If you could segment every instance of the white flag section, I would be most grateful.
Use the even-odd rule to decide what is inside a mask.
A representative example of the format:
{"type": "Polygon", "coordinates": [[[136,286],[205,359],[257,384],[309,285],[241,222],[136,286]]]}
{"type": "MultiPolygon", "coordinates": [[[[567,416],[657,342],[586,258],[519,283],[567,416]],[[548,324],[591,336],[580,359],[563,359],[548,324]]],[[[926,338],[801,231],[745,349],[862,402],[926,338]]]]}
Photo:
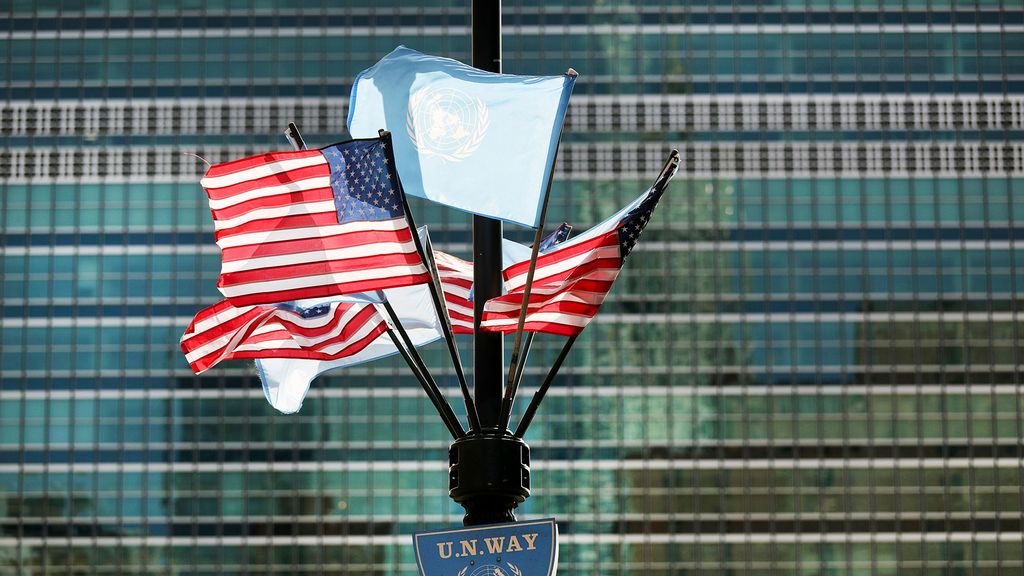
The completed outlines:
{"type": "MultiPolygon", "coordinates": [[[[388,334],[382,334],[359,353],[339,360],[323,361],[300,359],[257,359],[256,364],[267,401],[276,409],[284,413],[293,413],[299,410],[314,378],[331,370],[353,366],[399,353],[388,334]]],[[[415,346],[419,347],[435,341],[443,336],[441,325],[435,313],[428,287],[423,285],[384,290],[385,296],[394,308],[415,346]]]]}
{"type": "Polygon", "coordinates": [[[575,77],[570,74],[554,76],[521,76],[486,72],[451,59],[431,56],[400,46],[356,78],[351,95],[347,126],[354,138],[377,137],[379,129],[391,130],[396,162],[405,193],[466,211],[536,228],[575,77]]]}
{"type": "Polygon", "coordinates": [[[532,252],[532,248],[502,237],[502,269],[509,267],[522,261],[530,259],[532,252]]]}

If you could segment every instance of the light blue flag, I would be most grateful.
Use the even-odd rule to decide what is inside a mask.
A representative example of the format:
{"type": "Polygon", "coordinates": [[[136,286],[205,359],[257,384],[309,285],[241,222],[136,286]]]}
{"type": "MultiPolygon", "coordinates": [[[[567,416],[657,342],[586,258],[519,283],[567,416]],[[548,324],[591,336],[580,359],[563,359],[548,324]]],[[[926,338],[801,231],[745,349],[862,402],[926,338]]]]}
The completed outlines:
{"type": "Polygon", "coordinates": [[[523,76],[488,73],[451,59],[431,56],[400,46],[354,80],[347,126],[354,138],[377,137],[379,129],[391,130],[398,171],[406,193],[473,213],[536,228],[576,73],[553,76],[523,76]]]}

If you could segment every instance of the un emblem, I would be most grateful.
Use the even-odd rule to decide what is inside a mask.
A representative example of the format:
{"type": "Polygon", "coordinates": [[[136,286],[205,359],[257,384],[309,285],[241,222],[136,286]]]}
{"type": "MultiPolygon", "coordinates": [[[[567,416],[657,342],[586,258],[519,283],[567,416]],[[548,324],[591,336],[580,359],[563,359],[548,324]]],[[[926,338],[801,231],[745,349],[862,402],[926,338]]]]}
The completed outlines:
{"type": "Polygon", "coordinates": [[[554,576],[557,569],[558,548],[557,539],[557,525],[553,519],[419,533],[413,537],[420,576],[554,576]]]}
{"type": "Polygon", "coordinates": [[[409,100],[406,130],[412,143],[419,153],[428,156],[435,156],[449,162],[459,162],[470,156],[479,148],[489,127],[489,111],[480,98],[471,96],[459,90],[450,88],[423,88],[412,94],[409,100]]]}

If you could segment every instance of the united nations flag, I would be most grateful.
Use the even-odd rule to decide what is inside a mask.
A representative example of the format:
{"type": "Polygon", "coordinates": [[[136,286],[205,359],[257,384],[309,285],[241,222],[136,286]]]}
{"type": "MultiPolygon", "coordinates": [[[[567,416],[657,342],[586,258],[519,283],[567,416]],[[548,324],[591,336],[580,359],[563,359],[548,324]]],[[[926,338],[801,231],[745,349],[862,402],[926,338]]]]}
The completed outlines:
{"type": "Polygon", "coordinates": [[[536,228],[575,75],[545,76],[520,76],[485,72],[451,59],[431,56],[400,46],[357,77],[351,94],[348,127],[354,137],[376,137],[381,128],[392,132],[397,167],[406,193],[466,211],[536,228]]]}

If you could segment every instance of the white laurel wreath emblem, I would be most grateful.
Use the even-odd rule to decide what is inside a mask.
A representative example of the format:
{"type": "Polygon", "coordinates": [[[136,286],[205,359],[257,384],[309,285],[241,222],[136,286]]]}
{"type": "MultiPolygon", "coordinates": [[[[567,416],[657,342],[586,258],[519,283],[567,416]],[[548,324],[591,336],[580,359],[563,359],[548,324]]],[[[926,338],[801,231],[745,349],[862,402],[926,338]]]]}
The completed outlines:
{"type": "Polygon", "coordinates": [[[522,576],[522,572],[520,570],[517,566],[510,562],[507,562],[508,565],[514,576],[522,576]]]}
{"type": "Polygon", "coordinates": [[[464,138],[458,139],[457,146],[449,150],[440,150],[431,145],[429,136],[422,136],[417,133],[417,127],[422,119],[432,111],[432,106],[436,100],[429,97],[437,94],[433,91],[425,88],[413,93],[409,100],[406,126],[408,135],[412,144],[421,154],[438,157],[447,162],[459,162],[470,156],[480,147],[489,127],[489,112],[486,106],[479,97],[470,97],[464,93],[452,90],[450,92],[457,94],[463,99],[472,101],[472,110],[475,114],[475,124],[472,131],[464,138]]]}

